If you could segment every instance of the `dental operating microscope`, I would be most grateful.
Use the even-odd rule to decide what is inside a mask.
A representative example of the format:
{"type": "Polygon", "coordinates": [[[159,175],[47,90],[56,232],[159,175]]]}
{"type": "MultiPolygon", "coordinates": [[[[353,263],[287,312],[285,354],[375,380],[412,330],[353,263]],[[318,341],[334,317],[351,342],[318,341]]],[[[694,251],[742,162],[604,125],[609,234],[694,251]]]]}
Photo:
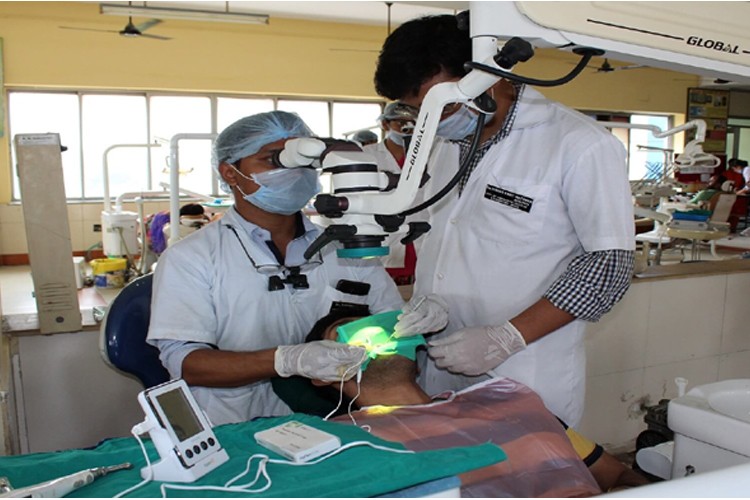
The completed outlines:
{"type": "MultiPolygon", "coordinates": [[[[591,57],[603,55],[615,59],[661,68],[741,82],[750,82],[750,39],[741,20],[750,19],[750,4],[743,2],[722,2],[720,7],[711,2],[471,2],[468,17],[473,46],[473,59],[464,66],[470,70],[460,81],[437,84],[426,94],[416,121],[401,175],[394,189],[385,173],[379,172],[373,158],[356,147],[342,141],[308,138],[290,140],[277,157],[277,165],[289,168],[316,168],[331,175],[332,193],[318,195],[314,205],[319,214],[331,222],[306,252],[307,259],[329,243],[339,242],[338,256],[344,258],[364,258],[388,254],[382,244],[387,234],[403,235],[402,242],[412,241],[430,229],[427,222],[405,222],[406,216],[418,213],[440,200],[458,183],[477,148],[486,115],[494,112],[495,104],[486,91],[502,78],[537,86],[553,86],[568,83],[585,68],[591,57]],[[444,105],[461,103],[477,111],[480,117],[469,154],[454,177],[428,200],[412,207],[424,175],[444,105]],[[566,76],[552,80],[541,80],[514,73],[515,66],[533,57],[535,47],[564,49],[580,56],[579,62],[566,76]]],[[[466,22],[467,14],[461,13],[458,22],[466,22]]]]}

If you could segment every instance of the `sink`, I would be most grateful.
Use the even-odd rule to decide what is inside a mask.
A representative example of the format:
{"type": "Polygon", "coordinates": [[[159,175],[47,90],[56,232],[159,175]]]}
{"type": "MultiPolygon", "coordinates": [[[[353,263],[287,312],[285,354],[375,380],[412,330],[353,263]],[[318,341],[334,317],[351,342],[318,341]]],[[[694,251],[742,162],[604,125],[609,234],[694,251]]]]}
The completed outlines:
{"type": "Polygon", "coordinates": [[[741,420],[750,423],[750,383],[746,388],[739,387],[726,390],[709,395],[708,399],[708,403],[714,410],[727,416],[741,420]]]}

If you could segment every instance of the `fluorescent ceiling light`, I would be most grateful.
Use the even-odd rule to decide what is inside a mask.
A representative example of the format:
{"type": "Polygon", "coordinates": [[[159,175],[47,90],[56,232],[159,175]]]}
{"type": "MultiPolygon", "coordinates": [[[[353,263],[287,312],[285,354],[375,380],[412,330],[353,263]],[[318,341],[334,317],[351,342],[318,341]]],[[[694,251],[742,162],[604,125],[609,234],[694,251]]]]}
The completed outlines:
{"type": "Polygon", "coordinates": [[[270,16],[263,14],[245,13],[235,12],[192,9],[173,7],[137,6],[102,3],[100,6],[100,13],[113,15],[134,16],[164,19],[174,19],[200,21],[224,22],[254,24],[268,24],[270,16]]]}

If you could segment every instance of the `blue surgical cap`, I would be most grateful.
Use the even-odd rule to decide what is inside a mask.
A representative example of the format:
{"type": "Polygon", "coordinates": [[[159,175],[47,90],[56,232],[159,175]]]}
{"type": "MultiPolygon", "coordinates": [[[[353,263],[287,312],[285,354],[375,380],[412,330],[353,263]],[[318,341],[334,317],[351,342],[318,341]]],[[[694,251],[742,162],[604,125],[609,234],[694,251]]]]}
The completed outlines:
{"type": "MultiPolygon", "coordinates": [[[[221,132],[214,143],[212,158],[213,168],[218,171],[218,166],[223,162],[233,163],[245,157],[255,154],[265,145],[279,140],[291,137],[308,137],[314,134],[297,114],[281,111],[273,111],[253,115],[243,118],[230,125],[221,132]]],[[[229,191],[222,180],[222,186],[228,193],[229,191]]]]}

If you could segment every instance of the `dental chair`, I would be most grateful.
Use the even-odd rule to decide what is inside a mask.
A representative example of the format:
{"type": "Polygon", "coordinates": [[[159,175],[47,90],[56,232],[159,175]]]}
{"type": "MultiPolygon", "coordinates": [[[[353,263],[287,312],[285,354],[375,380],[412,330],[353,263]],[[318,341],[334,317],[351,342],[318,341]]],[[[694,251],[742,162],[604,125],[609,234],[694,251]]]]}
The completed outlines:
{"type": "MultiPolygon", "coordinates": [[[[708,202],[707,208],[711,213],[710,217],[699,226],[676,224],[680,221],[668,224],[667,235],[673,238],[689,241],[690,255],[689,261],[701,261],[701,246],[709,245],[713,258],[721,260],[716,251],[716,240],[727,237],[732,230],[728,221],[732,208],[736,201],[737,195],[733,193],[716,193],[708,202]]],[[[687,261],[685,257],[683,252],[683,261],[687,261]]]]}
{"type": "MultiPolygon", "coordinates": [[[[635,241],[642,244],[642,252],[645,253],[647,265],[651,265],[651,261],[657,265],[661,264],[662,249],[671,245],[673,239],[667,235],[666,228],[664,224],[669,218],[669,211],[662,205],[655,210],[660,213],[646,216],[653,220],[653,229],[647,232],[636,234],[635,241]],[[656,245],[656,250],[653,260],[650,255],[651,245],[656,245]]],[[[636,212],[638,207],[636,206],[636,212]]]]}
{"type": "MultiPolygon", "coordinates": [[[[729,220],[733,210],[733,208],[737,200],[737,195],[732,193],[717,193],[709,202],[709,207],[712,212],[712,214],[709,220],[714,224],[721,223],[729,225],[729,220]]],[[[719,258],[716,251],[716,240],[713,238],[710,242],[710,250],[714,258],[719,258]]]]}
{"type": "Polygon", "coordinates": [[[146,389],[167,381],[171,378],[159,359],[159,352],[157,348],[146,343],[150,317],[150,307],[152,291],[152,273],[136,279],[126,285],[109,306],[103,320],[100,332],[100,353],[106,364],[125,375],[136,378],[146,389]]]}

